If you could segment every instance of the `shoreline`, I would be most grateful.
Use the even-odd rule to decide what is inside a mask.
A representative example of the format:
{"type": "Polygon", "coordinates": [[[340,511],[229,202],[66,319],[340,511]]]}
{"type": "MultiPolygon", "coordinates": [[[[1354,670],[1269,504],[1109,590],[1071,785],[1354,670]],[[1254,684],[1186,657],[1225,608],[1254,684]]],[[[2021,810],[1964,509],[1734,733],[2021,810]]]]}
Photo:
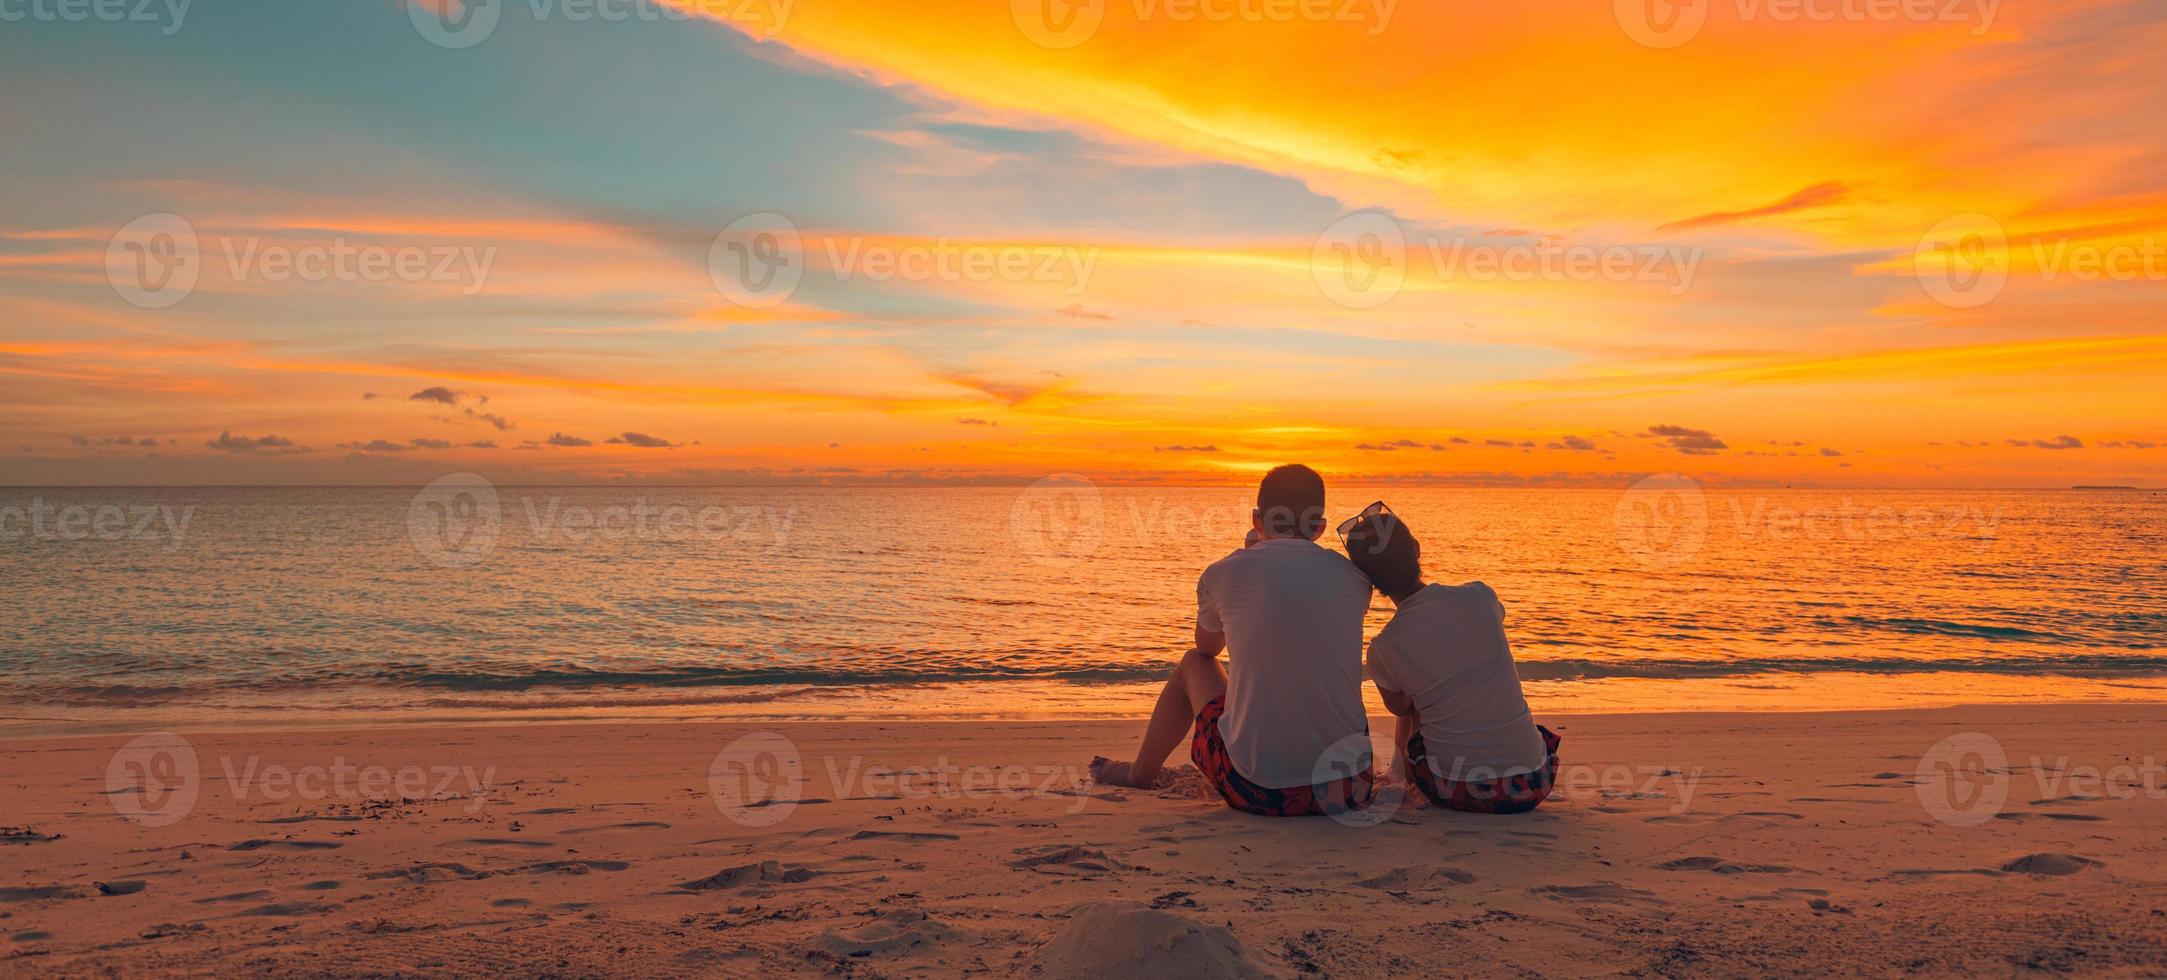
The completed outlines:
{"type": "MultiPolygon", "coordinates": [[[[1049,723],[1129,720],[1148,716],[1160,682],[1089,683],[1015,680],[896,685],[735,687],[690,696],[681,689],[645,688],[550,703],[542,694],[502,700],[435,698],[438,703],[391,703],[364,708],[344,704],[236,705],[194,710],[167,705],[54,707],[25,701],[0,704],[0,741],[177,730],[270,732],[423,727],[633,723],[700,724],[884,723],[910,720],[1049,723]]],[[[1788,715],[1830,710],[1896,710],[1998,705],[2167,704],[2167,678],[2028,677],[1970,672],[1899,674],[1821,672],[1700,679],[1618,678],[1523,682],[1531,706],[1538,715],[1657,715],[1718,712],[1788,715]]],[[[1363,695],[1372,716],[1386,713],[1373,688],[1365,683],[1363,695]]]]}

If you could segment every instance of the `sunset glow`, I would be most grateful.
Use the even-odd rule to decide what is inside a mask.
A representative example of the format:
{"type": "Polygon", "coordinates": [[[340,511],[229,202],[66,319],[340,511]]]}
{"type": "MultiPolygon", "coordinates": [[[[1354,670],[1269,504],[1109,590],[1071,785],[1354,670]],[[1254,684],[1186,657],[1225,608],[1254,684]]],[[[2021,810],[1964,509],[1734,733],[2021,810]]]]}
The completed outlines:
{"type": "Polygon", "coordinates": [[[433,34],[464,10],[351,0],[247,10],[198,5],[169,37],[152,24],[8,41],[0,249],[0,460],[12,483],[419,483],[459,470],[505,482],[1020,483],[1067,471],[1110,482],[1247,483],[1261,467],[1298,458],[1340,478],[1457,484],[1619,485],[1662,471],[1719,483],[1855,486],[2039,487],[2166,483],[2167,280],[2167,14],[2146,2],[1937,3],[1926,17],[1875,14],[1919,5],[1706,3],[1690,25],[1649,25],[1627,4],[1217,3],[682,3],[611,21],[507,3],[484,34],[433,34]],[[221,97],[164,98],[166,78],[221,97]]]}

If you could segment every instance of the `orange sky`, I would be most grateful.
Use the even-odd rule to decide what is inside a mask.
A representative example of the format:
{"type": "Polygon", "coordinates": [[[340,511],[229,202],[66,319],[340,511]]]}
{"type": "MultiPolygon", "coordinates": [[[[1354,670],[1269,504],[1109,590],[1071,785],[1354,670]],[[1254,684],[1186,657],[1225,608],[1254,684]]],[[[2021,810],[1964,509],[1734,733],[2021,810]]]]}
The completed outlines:
{"type": "Polygon", "coordinates": [[[1936,4],[1926,20],[1866,13],[1926,6],[1718,1],[1667,34],[1652,33],[1634,4],[1207,3],[796,3],[625,26],[510,21],[470,50],[433,49],[392,0],[340,30],[400,67],[403,91],[282,84],[277,65],[231,67],[272,28],[197,22],[145,56],[105,49],[2,70],[57,111],[0,110],[13,149],[0,236],[0,360],[10,482],[413,482],[465,468],[507,479],[829,480],[865,482],[1022,478],[1075,470],[1117,480],[1232,481],[1297,458],[1346,477],[1612,485],[1652,471],[1795,484],[2001,486],[2167,482],[2167,329],[2166,15],[2149,3],[1936,4]],[[197,247],[193,284],[171,304],[141,302],[160,227],[131,220],[179,214],[197,247]],[[212,96],[153,111],[128,84],[164,70],[171,86],[212,96]],[[750,288],[730,264],[774,254],[795,288],[750,288]],[[43,167],[39,153],[98,161],[89,171],[43,167]],[[1036,17],[1084,12],[1065,34],[1036,17]]]}

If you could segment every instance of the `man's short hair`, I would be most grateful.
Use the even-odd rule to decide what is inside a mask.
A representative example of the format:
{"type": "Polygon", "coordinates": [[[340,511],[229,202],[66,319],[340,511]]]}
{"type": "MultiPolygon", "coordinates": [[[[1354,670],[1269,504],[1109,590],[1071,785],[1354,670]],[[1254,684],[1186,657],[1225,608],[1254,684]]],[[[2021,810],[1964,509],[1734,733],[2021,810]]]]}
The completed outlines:
{"type": "Polygon", "coordinates": [[[1325,488],[1321,476],[1306,465],[1292,464],[1278,467],[1267,473],[1260,484],[1257,499],[1257,517],[1261,531],[1273,537],[1303,537],[1314,541],[1324,530],[1325,488]]]}
{"type": "Polygon", "coordinates": [[[1377,514],[1364,521],[1347,534],[1345,542],[1349,558],[1379,591],[1389,596],[1405,595],[1421,577],[1419,543],[1408,528],[1393,513],[1377,514]]]}

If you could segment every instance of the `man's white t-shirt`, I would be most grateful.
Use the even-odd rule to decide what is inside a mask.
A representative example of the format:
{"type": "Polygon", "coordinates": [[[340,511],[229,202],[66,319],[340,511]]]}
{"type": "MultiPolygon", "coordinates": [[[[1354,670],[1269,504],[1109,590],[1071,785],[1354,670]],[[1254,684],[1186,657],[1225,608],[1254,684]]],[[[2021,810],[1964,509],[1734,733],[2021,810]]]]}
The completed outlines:
{"type": "Polygon", "coordinates": [[[1363,621],[1372,596],[1369,581],[1344,557],[1305,539],[1268,539],[1233,553],[1206,568],[1198,581],[1198,626],[1227,637],[1229,685],[1220,730],[1234,768],[1252,783],[1269,788],[1305,787],[1317,782],[1319,762],[1337,741],[1368,731],[1361,693],[1363,621]]]}
{"type": "Polygon", "coordinates": [[[1380,689],[1406,694],[1420,715],[1421,733],[1432,770],[1443,779],[1491,779],[1541,769],[1548,754],[1526,704],[1503,626],[1503,608],[1494,590],[1479,581],[1460,586],[1430,584],[1399,604],[1395,616],[1370,643],[1367,672],[1380,689]]]}

